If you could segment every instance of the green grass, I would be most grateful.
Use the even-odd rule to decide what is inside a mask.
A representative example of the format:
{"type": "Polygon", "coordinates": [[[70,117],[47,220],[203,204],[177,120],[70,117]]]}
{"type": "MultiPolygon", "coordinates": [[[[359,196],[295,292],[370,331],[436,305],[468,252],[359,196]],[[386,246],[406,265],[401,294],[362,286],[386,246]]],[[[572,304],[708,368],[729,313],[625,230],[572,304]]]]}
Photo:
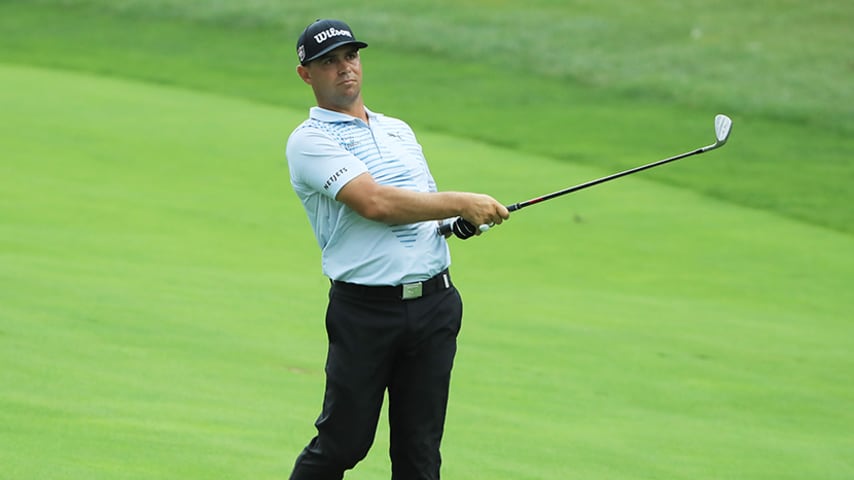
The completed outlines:
{"type": "MultiPolygon", "coordinates": [[[[0,12],[0,285],[0,463],[9,479],[283,478],[311,433],[323,385],[325,279],[320,275],[319,252],[288,181],[283,142],[312,100],[292,72],[290,26],[302,25],[308,9],[254,1],[251,6],[217,2],[116,2],[98,14],[86,9],[4,2],[0,12]]],[[[851,369],[854,259],[850,217],[851,139],[821,124],[844,118],[847,104],[841,100],[831,108],[791,105],[780,116],[745,103],[730,144],[722,150],[520,212],[506,225],[477,240],[453,243],[454,277],[467,301],[443,454],[445,478],[580,479],[845,479],[854,477],[851,369]]],[[[421,10],[410,43],[384,47],[379,39],[365,52],[370,105],[414,123],[441,188],[486,191],[509,203],[711,142],[711,117],[715,96],[704,90],[702,105],[685,99],[675,77],[671,96],[636,85],[599,84],[565,71],[551,77],[498,70],[488,57],[443,56],[442,34],[430,49],[418,43],[437,18],[451,18],[449,30],[470,24],[476,3],[464,3],[448,17],[413,1],[407,8],[421,10]]],[[[795,24],[822,39],[839,34],[831,25],[846,18],[844,6],[810,4],[795,24]],[[831,13],[823,30],[812,21],[822,10],[831,13]]],[[[352,476],[367,480],[388,478],[387,427],[381,423],[376,445],[352,476]]],[[[587,12],[588,26],[624,25],[641,12],[591,2],[570,4],[587,12]]],[[[555,6],[531,2],[530,17],[496,1],[485,25],[516,31],[505,19],[515,11],[524,25],[555,6]]],[[[349,7],[335,11],[384,26],[409,11],[394,3],[383,17],[349,7]]],[[[755,20],[762,3],[720,13],[733,29],[755,20]]],[[[790,15],[766,16],[774,28],[794,25],[790,15]]],[[[811,78],[798,62],[793,75],[811,78]]],[[[679,47],[652,53],[666,58],[679,47]]],[[[840,55],[830,43],[824,56],[840,55]]]]}
{"type": "MultiPolygon", "coordinates": [[[[19,478],[280,478],[310,434],[322,384],[323,334],[320,324],[325,286],[299,204],[289,190],[280,154],[279,132],[303,113],[172,89],[38,70],[2,68],[2,100],[16,121],[15,132],[4,130],[2,257],[2,394],[2,463],[19,478]]],[[[628,178],[620,189],[592,191],[563,206],[544,206],[519,216],[488,239],[455,244],[455,276],[468,302],[445,445],[446,475],[451,478],[665,478],[847,478],[854,468],[846,459],[854,419],[845,407],[854,395],[845,378],[851,367],[851,301],[840,296],[854,275],[851,237],[730,206],[687,192],[628,178]],[[811,241],[810,256],[804,256],[803,240],[811,241]]],[[[452,154],[488,159],[500,167],[475,181],[510,196],[546,187],[551,178],[590,177],[597,172],[534,156],[521,157],[543,172],[522,186],[506,177],[525,173],[519,153],[425,132],[422,138],[438,172],[479,170],[475,162],[457,163],[452,154]]],[[[386,478],[383,430],[370,458],[358,470],[360,478],[386,478]]]]}
{"type": "Polygon", "coordinates": [[[38,71],[3,68],[3,103],[16,125],[2,134],[6,148],[0,170],[3,179],[1,304],[2,312],[2,464],[19,478],[243,478],[247,462],[258,463],[251,476],[263,479],[264,469],[284,470],[279,451],[290,434],[282,422],[311,417],[319,368],[311,356],[321,343],[291,344],[288,339],[318,336],[314,323],[322,298],[323,281],[311,256],[303,254],[316,248],[311,239],[295,234],[305,227],[301,218],[287,214],[286,170],[280,157],[281,112],[271,108],[169,90],[38,71]],[[311,289],[317,301],[294,306],[290,295],[294,286],[311,289]],[[281,328],[285,311],[294,325],[281,328]]]}
{"type": "Polygon", "coordinates": [[[748,5],[732,0],[670,2],[654,0],[635,5],[613,2],[538,0],[527,2],[523,8],[512,2],[473,0],[412,1],[377,0],[353,6],[327,0],[295,5],[269,0],[258,0],[251,3],[172,0],[122,1],[94,0],[40,0],[39,4],[87,6],[93,9],[137,17],[188,20],[192,22],[249,29],[272,28],[282,31],[287,52],[292,56],[295,36],[308,22],[321,15],[346,17],[363,36],[385,50],[420,53],[484,64],[503,70],[512,69],[659,99],[663,97],[692,105],[718,104],[721,108],[790,118],[794,116],[849,132],[854,128],[854,113],[850,106],[852,94],[843,78],[851,72],[847,43],[852,39],[849,26],[854,19],[854,8],[841,2],[756,1],[748,5]]]}
{"type": "MultiPolygon", "coordinates": [[[[685,26],[686,11],[666,12],[670,3],[654,4],[643,12],[607,4],[547,6],[516,11],[507,5],[491,9],[481,32],[465,20],[482,9],[475,4],[454,9],[457,32],[436,32],[429,47],[422,44],[420,28],[449,28],[441,17],[446,10],[427,9],[402,39],[385,23],[398,19],[406,26],[420,4],[406,3],[405,10],[378,2],[371,8],[329,10],[348,18],[371,38],[371,47],[365,53],[368,103],[376,110],[403,116],[415,126],[614,171],[653,161],[712,142],[712,115],[723,111],[733,117],[737,153],[654,172],[655,179],[751,207],[775,211],[780,214],[846,232],[854,232],[854,215],[844,205],[854,202],[850,181],[854,179],[852,110],[845,66],[850,35],[845,19],[853,15],[846,4],[814,3],[775,9],[772,23],[763,9],[721,2],[688,9],[721,31],[714,40],[693,42],[675,33],[685,26]],[[504,43],[531,36],[517,30],[548,15],[578,16],[579,8],[593,24],[603,24],[603,32],[561,28],[561,23],[542,29],[543,42],[563,46],[567,34],[587,42],[545,64],[538,58],[519,60],[504,43]],[[744,48],[746,31],[766,50],[758,57],[731,54],[733,49],[744,48]],[[583,72],[617,68],[605,83],[583,72]],[[590,67],[570,72],[580,57],[590,67]],[[659,75],[648,78],[651,64],[659,75]],[[477,35],[480,43],[462,35],[477,35]]],[[[59,9],[12,2],[0,6],[0,61],[84,70],[188,87],[303,109],[313,100],[293,71],[293,40],[308,18],[317,15],[299,8],[256,2],[252,8],[224,2],[87,2],[62,2],[90,7],[59,9]]]]}

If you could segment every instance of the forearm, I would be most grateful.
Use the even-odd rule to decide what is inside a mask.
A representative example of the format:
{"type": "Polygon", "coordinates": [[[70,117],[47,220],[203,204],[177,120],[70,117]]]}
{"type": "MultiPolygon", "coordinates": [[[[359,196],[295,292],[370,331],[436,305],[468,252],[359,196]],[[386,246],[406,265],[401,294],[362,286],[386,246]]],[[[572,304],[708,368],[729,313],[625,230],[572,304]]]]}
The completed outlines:
{"type": "Polygon", "coordinates": [[[402,224],[441,219],[460,216],[475,224],[490,223],[499,223],[509,215],[506,209],[491,197],[481,194],[458,192],[419,192],[391,186],[377,184],[369,174],[358,176],[342,188],[336,198],[365,218],[389,224],[402,224]]]}
{"type": "Polygon", "coordinates": [[[389,224],[403,224],[434,220],[439,220],[463,215],[463,207],[466,203],[465,194],[458,192],[419,192],[388,186],[380,186],[370,200],[370,207],[360,213],[367,218],[389,224]]]}

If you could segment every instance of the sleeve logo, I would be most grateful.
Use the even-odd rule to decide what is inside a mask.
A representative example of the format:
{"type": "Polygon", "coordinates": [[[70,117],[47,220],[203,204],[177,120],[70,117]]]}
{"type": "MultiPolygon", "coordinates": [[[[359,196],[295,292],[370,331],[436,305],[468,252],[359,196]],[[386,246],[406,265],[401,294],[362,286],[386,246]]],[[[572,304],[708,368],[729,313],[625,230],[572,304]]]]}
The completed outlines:
{"type": "Polygon", "coordinates": [[[331,185],[336,181],[345,173],[349,170],[345,167],[339,170],[329,177],[323,186],[324,190],[328,190],[331,185]]]}

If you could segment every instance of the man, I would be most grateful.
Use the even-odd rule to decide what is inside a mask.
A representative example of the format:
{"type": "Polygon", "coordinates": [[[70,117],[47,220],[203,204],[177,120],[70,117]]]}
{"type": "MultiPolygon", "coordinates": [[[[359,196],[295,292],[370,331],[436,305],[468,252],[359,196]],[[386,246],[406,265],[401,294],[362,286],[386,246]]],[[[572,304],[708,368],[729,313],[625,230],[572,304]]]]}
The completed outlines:
{"type": "Polygon", "coordinates": [[[287,154],[292,186],[303,204],[322,252],[323,272],[332,282],[326,316],[327,339],[326,386],[321,414],[316,421],[317,434],[297,458],[291,480],[340,479],[366,455],[373,441],[385,392],[389,395],[390,452],[393,480],[439,479],[440,451],[451,372],[462,315],[462,302],[448,274],[450,258],[446,239],[435,232],[441,220],[460,216],[453,231],[463,237],[481,233],[460,226],[499,224],[510,215],[505,207],[488,195],[458,192],[438,192],[415,134],[405,122],[366,109],[361,94],[362,70],[359,51],[368,45],[357,40],[347,24],[334,20],[318,20],[305,29],[297,41],[298,74],[312,89],[318,105],[310,109],[310,118],[295,129],[288,140],[287,154]]]}

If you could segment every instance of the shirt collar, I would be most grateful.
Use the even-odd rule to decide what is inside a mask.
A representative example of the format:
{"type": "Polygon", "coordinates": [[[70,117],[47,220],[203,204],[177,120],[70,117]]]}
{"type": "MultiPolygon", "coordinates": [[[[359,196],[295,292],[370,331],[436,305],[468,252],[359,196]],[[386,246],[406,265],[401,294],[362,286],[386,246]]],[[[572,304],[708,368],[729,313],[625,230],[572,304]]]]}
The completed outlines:
{"type": "MultiPolygon", "coordinates": [[[[316,106],[310,108],[310,118],[320,121],[329,123],[364,122],[360,119],[347,114],[326,109],[321,107],[316,106]]],[[[369,119],[369,120],[380,119],[383,115],[371,111],[366,107],[364,107],[369,119]]]]}

